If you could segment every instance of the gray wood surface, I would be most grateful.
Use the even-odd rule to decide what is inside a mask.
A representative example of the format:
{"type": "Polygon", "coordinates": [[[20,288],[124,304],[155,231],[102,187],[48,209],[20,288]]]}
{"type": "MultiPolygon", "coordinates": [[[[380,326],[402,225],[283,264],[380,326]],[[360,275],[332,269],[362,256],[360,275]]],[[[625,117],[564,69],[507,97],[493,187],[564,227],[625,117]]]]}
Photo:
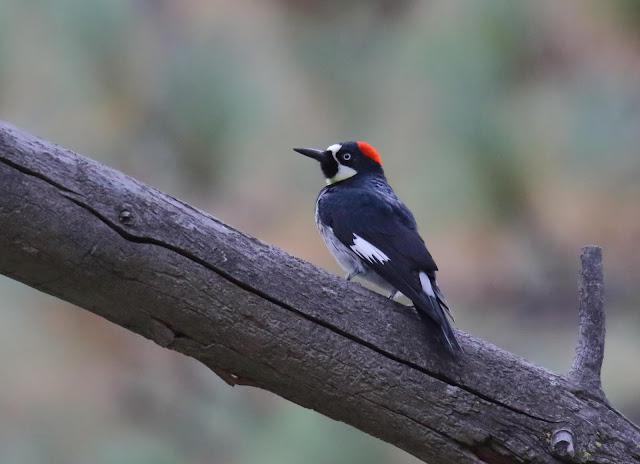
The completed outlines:
{"type": "MultiPolygon", "coordinates": [[[[108,167],[0,122],[0,273],[86,309],[170,349],[198,359],[230,383],[260,387],[385,440],[430,463],[640,463],[640,430],[608,404],[599,387],[598,346],[583,339],[570,376],[553,373],[470,335],[456,331],[465,354],[455,361],[441,354],[431,346],[413,310],[331,274],[230,227],[215,218],[108,167]]],[[[601,328],[585,327],[589,309],[581,309],[582,337],[604,337],[604,318],[601,328]]]]}

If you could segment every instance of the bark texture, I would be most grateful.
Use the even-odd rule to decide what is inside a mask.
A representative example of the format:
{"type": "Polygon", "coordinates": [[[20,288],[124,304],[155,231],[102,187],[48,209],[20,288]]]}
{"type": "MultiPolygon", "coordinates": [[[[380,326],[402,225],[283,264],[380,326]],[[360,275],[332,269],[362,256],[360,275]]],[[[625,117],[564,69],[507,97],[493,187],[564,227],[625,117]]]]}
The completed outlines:
{"type": "Polygon", "coordinates": [[[595,278],[590,271],[582,272],[581,343],[570,376],[558,375],[467,334],[456,332],[465,353],[456,361],[441,355],[430,346],[414,311],[235,230],[211,216],[101,164],[0,122],[0,273],[86,309],[168,348],[198,359],[232,384],[247,384],[262,388],[385,440],[430,463],[640,463],[640,430],[608,404],[599,385],[599,368],[604,346],[590,339],[604,337],[604,318],[601,298],[595,286],[584,280],[595,278]]]}
{"type": "Polygon", "coordinates": [[[573,364],[570,374],[576,383],[583,386],[585,390],[592,392],[604,399],[605,397],[601,384],[601,369],[604,356],[605,334],[604,291],[602,251],[598,246],[588,246],[582,248],[581,262],[582,263],[579,286],[579,303],[580,335],[573,364]]]}

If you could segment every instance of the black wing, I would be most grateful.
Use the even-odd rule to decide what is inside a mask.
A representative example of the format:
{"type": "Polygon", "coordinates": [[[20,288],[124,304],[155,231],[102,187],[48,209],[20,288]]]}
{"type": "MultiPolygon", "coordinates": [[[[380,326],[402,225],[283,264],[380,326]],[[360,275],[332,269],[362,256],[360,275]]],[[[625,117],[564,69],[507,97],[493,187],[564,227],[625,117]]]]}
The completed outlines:
{"type": "Polygon", "coordinates": [[[334,204],[319,209],[323,222],[331,226],[336,237],[346,246],[355,252],[364,262],[387,282],[406,296],[414,303],[421,318],[429,325],[435,325],[441,330],[447,344],[454,350],[460,350],[447,317],[448,309],[441,292],[435,281],[436,264],[417,231],[417,226],[412,214],[401,201],[363,190],[355,189],[351,193],[342,192],[340,196],[331,195],[325,200],[334,204]],[[427,276],[433,290],[430,295],[424,291],[420,276],[421,272],[427,276]]]}

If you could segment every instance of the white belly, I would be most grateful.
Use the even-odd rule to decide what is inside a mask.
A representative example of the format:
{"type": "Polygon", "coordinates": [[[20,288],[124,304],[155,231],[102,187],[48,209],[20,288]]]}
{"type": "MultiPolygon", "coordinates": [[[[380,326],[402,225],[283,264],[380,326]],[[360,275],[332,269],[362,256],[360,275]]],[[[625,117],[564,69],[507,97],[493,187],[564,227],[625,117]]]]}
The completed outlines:
{"type": "Polygon", "coordinates": [[[335,235],[331,227],[328,227],[318,223],[318,228],[323,239],[329,251],[343,269],[349,273],[358,272],[358,273],[365,272],[365,267],[362,261],[355,253],[340,242],[335,235]]]}

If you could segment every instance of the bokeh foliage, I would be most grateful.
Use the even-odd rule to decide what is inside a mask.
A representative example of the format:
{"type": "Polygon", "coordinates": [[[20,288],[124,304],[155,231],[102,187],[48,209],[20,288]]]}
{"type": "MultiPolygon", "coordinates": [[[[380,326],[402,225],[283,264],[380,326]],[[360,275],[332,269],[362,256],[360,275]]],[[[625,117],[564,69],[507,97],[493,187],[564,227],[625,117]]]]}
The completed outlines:
{"type": "MultiPolygon", "coordinates": [[[[291,151],[292,146],[324,147],[341,140],[367,140],[379,149],[392,184],[412,209],[441,270],[440,281],[452,306],[459,327],[560,372],[569,366],[576,337],[576,271],[580,246],[593,242],[604,246],[609,328],[604,384],[612,402],[630,417],[640,421],[640,370],[628,363],[638,355],[640,252],[640,53],[637,0],[507,1],[386,0],[345,2],[309,0],[248,1],[93,0],[11,0],[0,2],[0,117],[117,168],[208,211],[224,221],[335,272],[339,272],[314,230],[312,202],[323,181],[316,166],[291,151]]],[[[227,387],[204,368],[83,312],[0,278],[0,373],[0,463],[304,463],[360,462],[373,464],[416,462],[413,458],[354,430],[262,392],[227,387]]]]}

